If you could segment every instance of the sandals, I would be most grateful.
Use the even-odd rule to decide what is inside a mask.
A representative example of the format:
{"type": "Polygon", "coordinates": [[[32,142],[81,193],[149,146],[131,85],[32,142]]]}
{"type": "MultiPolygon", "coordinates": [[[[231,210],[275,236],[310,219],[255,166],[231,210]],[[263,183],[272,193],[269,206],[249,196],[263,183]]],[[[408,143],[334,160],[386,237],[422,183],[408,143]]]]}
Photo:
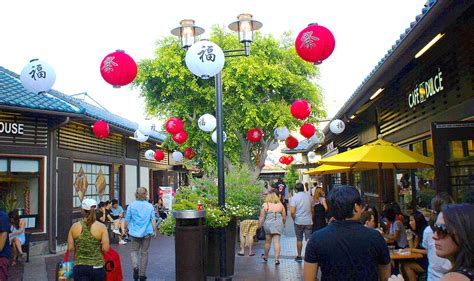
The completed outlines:
{"type": "Polygon", "coordinates": [[[244,256],[246,254],[239,252],[236,254],[239,256],[244,256]]]}
{"type": "Polygon", "coordinates": [[[249,253],[249,256],[255,256],[255,253],[249,253]]]}
{"type": "Polygon", "coordinates": [[[267,256],[266,258],[264,254],[261,254],[261,258],[262,258],[264,262],[267,262],[268,260],[267,256]]]}
{"type": "Polygon", "coordinates": [[[275,265],[277,265],[275,266],[280,265],[280,261],[279,260],[275,260],[275,265]]]}

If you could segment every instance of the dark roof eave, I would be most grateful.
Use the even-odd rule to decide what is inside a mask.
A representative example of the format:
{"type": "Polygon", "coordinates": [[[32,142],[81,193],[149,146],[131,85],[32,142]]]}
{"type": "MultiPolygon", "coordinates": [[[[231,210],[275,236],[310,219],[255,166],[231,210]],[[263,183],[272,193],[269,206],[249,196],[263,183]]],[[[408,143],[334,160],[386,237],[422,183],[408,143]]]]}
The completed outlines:
{"type": "Polygon", "coordinates": [[[79,113],[68,112],[60,111],[49,110],[41,109],[37,109],[25,107],[15,106],[1,105],[0,103],[0,110],[13,111],[24,112],[49,115],[54,116],[56,116],[78,117],[78,118],[83,116],[83,114],[79,113]]]}

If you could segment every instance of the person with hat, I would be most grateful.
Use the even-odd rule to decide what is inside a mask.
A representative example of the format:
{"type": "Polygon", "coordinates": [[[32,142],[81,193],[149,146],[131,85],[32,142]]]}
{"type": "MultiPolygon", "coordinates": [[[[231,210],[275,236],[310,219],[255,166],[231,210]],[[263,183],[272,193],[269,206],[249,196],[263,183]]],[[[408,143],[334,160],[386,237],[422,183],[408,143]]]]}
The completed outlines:
{"type": "Polygon", "coordinates": [[[101,223],[96,220],[96,210],[97,204],[96,200],[89,198],[84,198],[82,202],[81,209],[83,217],[80,221],[73,224],[70,229],[68,236],[68,252],[74,252],[74,267],[73,272],[74,280],[105,280],[105,273],[103,253],[108,251],[110,247],[108,232],[104,224],[101,223]]]}

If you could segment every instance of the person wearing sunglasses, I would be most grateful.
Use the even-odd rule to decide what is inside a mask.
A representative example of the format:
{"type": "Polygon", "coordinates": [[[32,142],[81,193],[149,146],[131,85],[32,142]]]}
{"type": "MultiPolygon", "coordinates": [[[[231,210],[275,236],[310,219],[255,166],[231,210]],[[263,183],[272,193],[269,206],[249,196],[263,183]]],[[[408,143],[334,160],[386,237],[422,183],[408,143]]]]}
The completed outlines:
{"type": "Polygon", "coordinates": [[[433,239],[435,240],[436,254],[441,257],[449,259],[452,264],[451,270],[439,280],[444,281],[470,281],[474,280],[474,204],[458,204],[447,206],[439,215],[433,229],[434,234],[433,239]]]}

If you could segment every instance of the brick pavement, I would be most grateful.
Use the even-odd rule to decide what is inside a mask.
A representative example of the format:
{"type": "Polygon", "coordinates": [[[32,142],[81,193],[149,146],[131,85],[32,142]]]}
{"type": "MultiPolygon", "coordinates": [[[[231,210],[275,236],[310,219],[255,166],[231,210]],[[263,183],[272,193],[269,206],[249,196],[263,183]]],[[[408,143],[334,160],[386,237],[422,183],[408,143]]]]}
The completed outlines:
{"type": "MultiPolygon", "coordinates": [[[[255,245],[255,251],[256,255],[252,257],[246,256],[236,256],[235,263],[235,273],[233,280],[241,281],[272,280],[302,280],[303,264],[293,261],[296,254],[296,240],[291,219],[289,219],[284,233],[281,240],[281,249],[280,266],[275,266],[273,262],[273,246],[271,249],[268,263],[264,263],[260,257],[263,252],[264,245],[264,241],[258,241],[255,245]]],[[[152,240],[149,253],[149,263],[147,272],[148,280],[156,281],[169,280],[175,280],[175,266],[174,237],[159,236],[156,240],[152,240]]],[[[55,264],[62,259],[63,254],[46,256],[30,257],[30,262],[26,264],[21,262],[14,268],[10,271],[12,276],[8,280],[27,280],[54,280],[55,264]]],[[[111,245],[121,254],[122,267],[124,274],[124,280],[132,280],[132,270],[130,254],[130,242],[126,245],[118,245],[114,243],[111,245]]],[[[235,247],[238,248],[238,242],[235,247]]]]}

